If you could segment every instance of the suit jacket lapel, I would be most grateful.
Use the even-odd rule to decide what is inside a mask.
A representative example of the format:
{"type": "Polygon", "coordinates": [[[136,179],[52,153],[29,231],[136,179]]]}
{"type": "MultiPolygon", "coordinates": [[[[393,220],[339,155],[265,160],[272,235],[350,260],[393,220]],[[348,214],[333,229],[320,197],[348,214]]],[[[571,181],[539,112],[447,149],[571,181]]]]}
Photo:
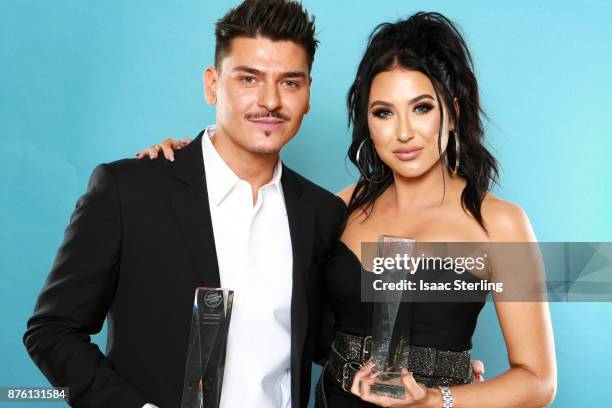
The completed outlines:
{"type": "Polygon", "coordinates": [[[302,196],[303,188],[294,173],[283,165],[283,170],[281,179],[287,212],[293,252],[293,277],[291,311],[291,364],[292,406],[298,407],[300,402],[300,395],[303,348],[308,327],[308,317],[307,279],[311,264],[313,245],[314,223],[314,215],[302,196]]]}
{"type": "Polygon", "coordinates": [[[204,132],[201,132],[195,140],[182,150],[177,152],[174,170],[174,176],[185,184],[185,188],[174,193],[171,198],[172,205],[180,228],[198,273],[199,285],[211,287],[220,287],[219,271],[206,184],[201,141],[204,132]]]}

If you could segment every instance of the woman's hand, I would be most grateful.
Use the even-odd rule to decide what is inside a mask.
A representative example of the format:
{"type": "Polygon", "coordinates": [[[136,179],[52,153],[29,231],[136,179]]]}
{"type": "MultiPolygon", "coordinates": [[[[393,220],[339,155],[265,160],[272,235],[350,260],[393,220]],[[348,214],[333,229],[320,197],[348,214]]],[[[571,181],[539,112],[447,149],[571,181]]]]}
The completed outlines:
{"type": "Polygon", "coordinates": [[[442,406],[442,400],[440,391],[436,389],[428,388],[421,384],[417,383],[412,375],[413,374],[402,368],[401,381],[405,388],[405,399],[400,399],[383,396],[371,392],[371,386],[375,381],[377,374],[372,373],[373,364],[369,363],[361,368],[355,375],[351,389],[351,392],[365,401],[384,407],[409,407],[413,408],[438,407],[442,406]]]}
{"type": "Polygon", "coordinates": [[[179,150],[189,144],[192,140],[188,137],[186,137],[181,140],[176,140],[169,138],[158,144],[152,146],[137,153],[136,156],[137,159],[141,159],[148,155],[151,160],[156,159],[160,151],[162,151],[164,156],[167,160],[174,161],[174,151],[179,150]]]}

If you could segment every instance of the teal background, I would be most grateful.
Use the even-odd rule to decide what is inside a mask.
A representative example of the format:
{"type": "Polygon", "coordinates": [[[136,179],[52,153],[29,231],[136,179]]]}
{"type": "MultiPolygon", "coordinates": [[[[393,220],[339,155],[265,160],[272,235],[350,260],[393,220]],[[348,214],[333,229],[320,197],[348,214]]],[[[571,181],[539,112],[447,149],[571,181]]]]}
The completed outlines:
{"type": "MultiPolygon", "coordinates": [[[[0,0],[0,266],[2,281],[0,288],[0,386],[28,386],[48,384],[26,354],[21,338],[38,293],[49,270],[74,205],[95,165],[133,155],[140,149],[165,138],[193,135],[213,121],[215,111],[202,100],[201,71],[213,60],[213,24],[235,1],[154,1],[0,0]]],[[[502,167],[501,186],[495,189],[496,195],[519,204],[527,211],[540,241],[612,241],[612,170],[609,137],[612,133],[610,66],[612,62],[612,3],[605,1],[570,2],[566,1],[427,1],[379,0],[375,2],[303,0],[316,17],[321,44],[313,68],[312,109],[297,137],[284,149],[283,160],[293,169],[334,192],[353,181],[344,162],[349,136],[346,125],[345,96],[370,30],[378,23],[423,10],[442,12],[462,26],[474,56],[484,107],[492,119],[487,125],[487,141],[502,167]]],[[[555,407],[612,406],[608,380],[612,357],[612,303],[566,303],[551,305],[557,351],[559,379],[555,407]]],[[[474,342],[474,356],[485,361],[488,378],[507,369],[506,351],[493,308],[489,304],[480,318],[474,342]]],[[[104,334],[95,337],[99,345],[105,342],[104,334]]]]}

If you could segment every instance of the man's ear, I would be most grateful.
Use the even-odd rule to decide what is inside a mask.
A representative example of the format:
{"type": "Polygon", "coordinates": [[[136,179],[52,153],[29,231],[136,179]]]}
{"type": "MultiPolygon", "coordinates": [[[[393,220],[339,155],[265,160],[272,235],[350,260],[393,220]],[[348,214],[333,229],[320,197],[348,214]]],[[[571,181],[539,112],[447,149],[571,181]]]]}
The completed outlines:
{"type": "Polygon", "coordinates": [[[215,67],[210,66],[205,69],[203,75],[203,79],[205,99],[207,103],[211,105],[215,105],[217,101],[217,89],[218,73],[215,67]]]}
{"type": "Polygon", "coordinates": [[[310,111],[311,106],[310,105],[310,94],[312,81],[312,77],[310,75],[308,78],[309,96],[308,104],[306,109],[305,114],[308,114],[310,111]]]}

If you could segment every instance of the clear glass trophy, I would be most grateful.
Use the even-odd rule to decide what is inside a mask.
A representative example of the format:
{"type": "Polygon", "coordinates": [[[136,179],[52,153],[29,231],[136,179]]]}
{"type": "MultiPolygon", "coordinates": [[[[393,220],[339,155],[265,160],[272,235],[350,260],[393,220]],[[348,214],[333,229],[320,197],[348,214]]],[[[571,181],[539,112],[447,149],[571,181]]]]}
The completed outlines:
{"type": "Polygon", "coordinates": [[[234,291],[226,289],[198,287],[195,294],[187,360],[182,397],[181,408],[218,408],[220,402],[228,332],[231,314],[234,291]]]}
{"type": "MultiPolygon", "coordinates": [[[[371,357],[374,364],[372,371],[378,374],[371,388],[372,393],[400,399],[405,399],[405,388],[401,381],[401,368],[408,368],[410,325],[412,310],[412,305],[409,301],[407,292],[400,290],[386,290],[381,294],[377,301],[373,303],[373,321],[371,345],[371,357]]],[[[384,235],[379,238],[377,256],[385,258],[411,257],[415,247],[415,240],[384,235]]],[[[387,283],[396,283],[408,278],[410,273],[408,269],[394,267],[387,268],[378,278],[387,283]]]]}

